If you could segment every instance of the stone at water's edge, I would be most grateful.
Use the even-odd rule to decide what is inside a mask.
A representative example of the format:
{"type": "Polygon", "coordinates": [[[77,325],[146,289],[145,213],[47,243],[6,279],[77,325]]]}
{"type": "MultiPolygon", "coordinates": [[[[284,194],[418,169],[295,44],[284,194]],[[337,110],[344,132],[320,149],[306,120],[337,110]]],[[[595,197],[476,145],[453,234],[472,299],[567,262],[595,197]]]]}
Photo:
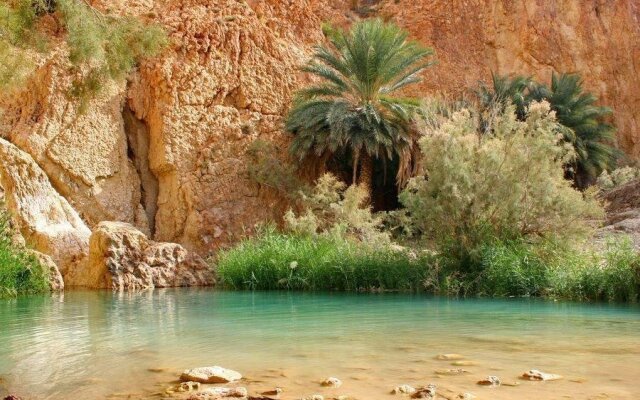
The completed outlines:
{"type": "Polygon", "coordinates": [[[204,260],[195,253],[191,253],[178,244],[154,242],[130,224],[118,222],[101,222],[94,230],[90,238],[88,261],[84,269],[77,274],[76,281],[80,285],[93,288],[110,288],[116,290],[133,290],[160,287],[202,286],[215,285],[214,273],[204,260]]]}
{"type": "Polygon", "coordinates": [[[40,264],[47,275],[48,279],[49,287],[51,291],[64,291],[64,281],[62,276],[56,264],[51,257],[47,255],[37,251],[31,249],[27,249],[26,252],[36,258],[40,264]]]}
{"type": "Polygon", "coordinates": [[[195,393],[188,398],[188,400],[217,400],[223,398],[247,398],[248,394],[246,388],[240,387],[234,388],[217,387],[213,388],[209,388],[195,393]]]}
{"type": "Polygon", "coordinates": [[[563,379],[561,375],[546,373],[534,369],[523,373],[522,378],[527,380],[538,381],[547,381],[563,379]]]}
{"type": "Polygon", "coordinates": [[[501,380],[496,376],[489,376],[477,382],[477,384],[485,386],[500,386],[501,384],[501,380]]]}
{"type": "Polygon", "coordinates": [[[339,379],[334,377],[330,377],[326,379],[321,383],[322,386],[327,387],[338,388],[342,385],[342,381],[339,379]]]}
{"type": "Polygon", "coordinates": [[[216,366],[210,367],[202,367],[186,370],[183,372],[180,378],[183,381],[191,381],[203,383],[227,383],[239,380],[243,377],[239,372],[216,366]]]}

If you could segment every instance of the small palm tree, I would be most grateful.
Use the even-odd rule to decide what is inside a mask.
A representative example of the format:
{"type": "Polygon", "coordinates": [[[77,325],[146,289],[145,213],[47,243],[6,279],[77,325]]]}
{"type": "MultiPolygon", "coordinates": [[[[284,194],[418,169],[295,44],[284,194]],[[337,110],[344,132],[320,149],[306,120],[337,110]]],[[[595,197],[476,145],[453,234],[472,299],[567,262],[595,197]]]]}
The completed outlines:
{"type": "Polygon", "coordinates": [[[605,122],[605,118],[612,114],[612,109],[595,105],[597,98],[589,92],[584,92],[582,80],[578,74],[558,74],[553,73],[550,89],[540,84],[530,95],[532,100],[548,100],[556,114],[559,123],[570,130],[564,137],[572,144],[576,153],[574,164],[570,168],[569,173],[579,187],[585,187],[589,184],[603,171],[614,168],[620,151],[611,146],[615,139],[613,126],[605,122]]]}
{"type": "Polygon", "coordinates": [[[515,104],[519,118],[525,118],[527,108],[532,101],[548,101],[555,112],[565,140],[573,146],[576,154],[575,162],[567,166],[567,175],[573,179],[577,186],[583,188],[587,186],[603,171],[614,168],[620,153],[611,144],[614,140],[614,128],[604,120],[612,113],[611,109],[594,105],[598,99],[589,92],[584,92],[581,77],[577,74],[557,74],[553,73],[550,87],[534,82],[531,78],[520,76],[500,76],[493,73],[493,88],[482,85],[476,92],[482,106],[488,108],[509,102],[515,104]]]}
{"type": "Polygon", "coordinates": [[[386,161],[398,156],[401,165],[397,177],[400,182],[406,177],[415,141],[412,126],[413,113],[417,110],[418,103],[417,99],[400,97],[395,94],[401,89],[420,81],[419,73],[433,63],[427,59],[433,54],[433,50],[407,39],[407,33],[396,26],[375,19],[355,23],[349,32],[325,26],[324,32],[331,46],[317,46],[312,60],[304,67],[305,71],[319,78],[318,83],[298,92],[286,121],[286,129],[295,135],[290,151],[301,160],[314,156],[323,159],[340,151],[346,151],[352,154],[352,182],[364,185],[370,195],[372,190],[374,161],[386,161]]]}

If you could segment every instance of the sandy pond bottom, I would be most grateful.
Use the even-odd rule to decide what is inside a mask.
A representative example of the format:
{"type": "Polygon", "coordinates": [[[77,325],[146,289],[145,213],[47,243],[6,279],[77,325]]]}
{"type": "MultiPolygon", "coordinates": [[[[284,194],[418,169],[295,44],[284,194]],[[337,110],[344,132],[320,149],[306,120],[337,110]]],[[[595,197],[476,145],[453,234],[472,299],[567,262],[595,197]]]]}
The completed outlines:
{"type": "Polygon", "coordinates": [[[164,392],[185,368],[219,365],[242,372],[246,379],[239,384],[255,392],[279,386],[285,389],[281,399],[294,399],[313,394],[352,396],[357,399],[394,399],[389,390],[400,384],[419,386],[431,383],[454,392],[472,392],[479,399],[551,400],[556,399],[640,399],[640,308],[636,306],[580,304],[531,300],[457,300],[425,296],[392,294],[380,295],[227,292],[210,290],[179,289],[130,294],[103,292],[69,292],[63,295],[0,300],[0,395],[14,393],[29,399],[163,398],[153,393],[164,392]],[[442,353],[459,353],[478,365],[463,367],[471,372],[460,376],[437,376],[436,369],[457,368],[434,357],[442,353]],[[523,372],[533,368],[565,376],[563,380],[551,382],[530,382],[517,380],[523,372]],[[485,388],[475,382],[488,375],[497,375],[504,381],[521,383],[514,387],[485,388]],[[321,388],[319,382],[329,376],[339,377],[344,383],[340,389],[321,388]]]}

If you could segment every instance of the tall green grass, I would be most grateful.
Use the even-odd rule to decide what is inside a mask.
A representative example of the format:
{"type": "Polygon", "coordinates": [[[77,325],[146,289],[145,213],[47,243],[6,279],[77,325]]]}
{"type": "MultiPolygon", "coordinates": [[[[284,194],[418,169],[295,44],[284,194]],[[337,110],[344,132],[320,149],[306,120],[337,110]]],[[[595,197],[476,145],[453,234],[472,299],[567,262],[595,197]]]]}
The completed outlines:
{"type": "Polygon", "coordinates": [[[217,262],[217,271],[223,285],[229,288],[267,290],[281,289],[300,290],[329,290],[352,291],[385,290],[401,290],[414,291],[422,289],[431,272],[424,257],[419,258],[402,251],[398,251],[387,248],[374,249],[339,239],[323,236],[314,237],[282,234],[271,228],[267,228],[255,238],[246,239],[234,248],[220,253],[217,262]]]}
{"type": "Polygon", "coordinates": [[[320,290],[361,291],[382,290],[423,291],[450,295],[507,297],[535,296],[581,300],[638,301],[640,293],[640,255],[628,241],[609,242],[604,251],[576,250],[553,241],[527,243],[523,241],[497,242],[484,245],[473,265],[463,265],[448,254],[416,256],[407,251],[398,251],[385,247],[373,249],[363,244],[325,236],[312,237],[284,234],[268,227],[255,237],[246,239],[236,246],[219,254],[217,271],[223,285],[228,288],[258,290],[320,290]]]}
{"type": "Polygon", "coordinates": [[[48,285],[46,273],[39,263],[36,257],[25,252],[13,244],[11,238],[11,231],[7,214],[0,209],[0,297],[15,296],[19,294],[24,294],[44,292],[48,290],[48,285]]]}

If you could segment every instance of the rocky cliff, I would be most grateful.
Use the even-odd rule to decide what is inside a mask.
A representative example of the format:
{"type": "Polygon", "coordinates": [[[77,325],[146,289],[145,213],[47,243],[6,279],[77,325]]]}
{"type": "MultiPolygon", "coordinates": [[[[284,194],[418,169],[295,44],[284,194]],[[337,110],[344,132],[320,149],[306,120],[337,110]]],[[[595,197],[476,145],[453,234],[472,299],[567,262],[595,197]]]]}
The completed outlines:
{"type": "Polygon", "coordinates": [[[293,93],[306,79],[296,69],[306,60],[314,43],[323,40],[319,25],[326,20],[342,26],[365,15],[387,18],[410,30],[412,36],[436,48],[439,63],[425,74],[425,81],[417,92],[459,95],[482,79],[488,79],[491,71],[525,73],[548,79],[552,70],[582,72],[588,87],[614,108],[620,147],[637,160],[640,156],[640,84],[640,6],[635,0],[577,0],[516,2],[509,0],[406,0],[362,1],[354,8],[352,0],[94,0],[95,6],[163,24],[173,44],[161,57],[146,62],[125,82],[112,84],[88,105],[86,112],[79,114],[77,101],[66,96],[72,79],[68,75],[63,44],[39,58],[37,71],[21,92],[0,98],[0,134],[30,155],[46,174],[55,190],[70,203],[91,229],[104,220],[128,222],[158,241],[179,243],[203,255],[233,241],[259,221],[279,218],[276,196],[248,179],[246,149],[257,139],[273,141],[285,157],[288,137],[282,132],[282,120],[293,93]]]}

